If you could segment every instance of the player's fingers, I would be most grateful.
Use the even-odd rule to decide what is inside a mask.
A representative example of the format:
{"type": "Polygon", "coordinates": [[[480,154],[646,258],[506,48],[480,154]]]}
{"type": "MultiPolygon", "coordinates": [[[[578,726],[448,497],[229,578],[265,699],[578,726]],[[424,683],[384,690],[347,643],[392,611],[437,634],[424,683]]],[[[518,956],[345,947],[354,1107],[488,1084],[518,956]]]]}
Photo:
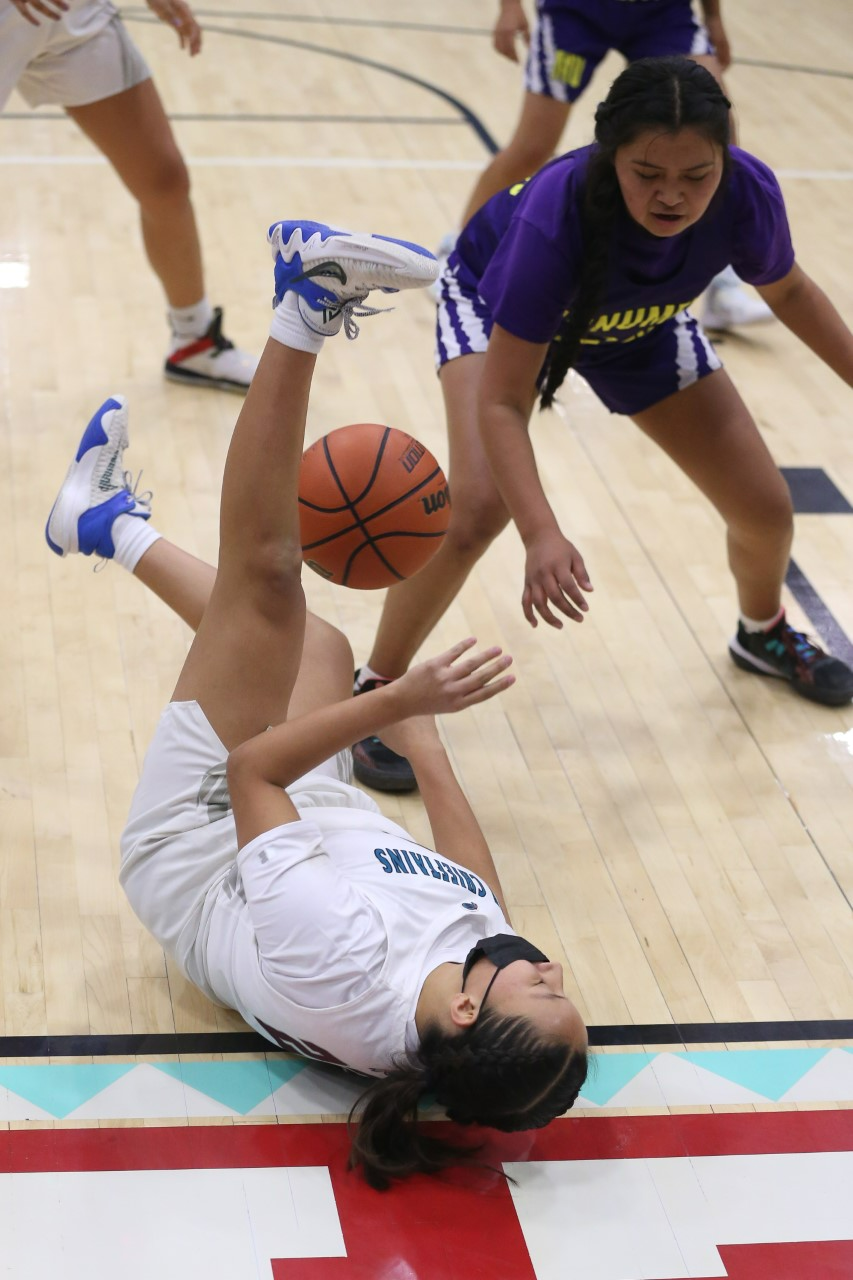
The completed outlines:
{"type": "Polygon", "coordinates": [[[500,646],[492,646],[487,649],[471,655],[463,661],[458,663],[454,669],[454,673],[462,681],[479,672],[482,676],[482,668],[500,656],[502,652],[500,646]]]}
{"type": "Polygon", "coordinates": [[[479,656],[481,660],[477,662],[476,666],[461,678],[456,685],[456,693],[465,698],[488,685],[511,665],[513,660],[511,655],[503,654],[499,648],[495,648],[479,656]]]}
{"type": "MultiPolygon", "coordinates": [[[[563,601],[571,601],[581,613],[588,611],[589,606],[576,581],[571,575],[567,574],[556,579],[556,585],[562,595],[558,595],[554,592],[549,593],[552,600],[562,610],[561,596],[563,601]]],[[[570,605],[565,611],[572,613],[570,605]]]]}
{"type": "Polygon", "coordinates": [[[514,684],[516,679],[514,674],[509,673],[499,677],[471,693],[465,700],[464,706],[476,705],[486,701],[503,692],[514,684]]]}
{"type": "Polygon", "coordinates": [[[454,664],[460,657],[474,646],[477,642],[475,637],[467,637],[457,643],[436,659],[437,664],[442,667],[448,667],[454,664]]]}

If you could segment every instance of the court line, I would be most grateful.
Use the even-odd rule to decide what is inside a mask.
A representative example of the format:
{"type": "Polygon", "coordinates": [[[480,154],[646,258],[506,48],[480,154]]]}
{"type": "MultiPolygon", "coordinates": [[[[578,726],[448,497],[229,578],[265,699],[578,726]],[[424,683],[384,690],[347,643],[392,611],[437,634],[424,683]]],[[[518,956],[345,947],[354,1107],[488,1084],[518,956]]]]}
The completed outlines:
{"type": "MultiPolygon", "coordinates": [[[[451,93],[420,77],[396,67],[368,58],[345,51],[290,38],[212,25],[205,25],[205,34],[217,34],[295,49],[316,54],[370,69],[394,77],[424,90],[451,106],[469,125],[488,150],[493,154],[498,151],[498,144],[474,112],[451,93]]],[[[130,20],[157,26],[160,20],[150,15],[131,17],[125,14],[130,20]]]]}
{"type": "MultiPolygon", "coordinates": [[[[0,1058],[138,1056],[161,1054],[276,1053],[276,1046],[256,1032],[186,1033],[142,1033],[121,1035],[0,1036],[0,1058]]],[[[593,1025],[588,1028],[590,1044],[594,1047],[672,1044],[676,1045],[839,1040],[853,1040],[853,1019],[819,1019],[815,1020],[783,1021],[593,1025]]]]}
{"type": "MultiPolygon", "coordinates": [[[[230,10],[210,10],[194,8],[196,18],[212,17],[217,19],[269,21],[296,24],[347,26],[386,30],[408,30],[484,38],[491,38],[493,32],[491,27],[476,27],[437,23],[426,23],[396,20],[355,18],[343,16],[322,16],[303,14],[286,14],[258,11],[230,10]]],[[[836,78],[853,79],[853,71],[775,62],[771,60],[738,56],[735,65],[836,78]]],[[[125,18],[147,16],[145,10],[138,7],[130,6],[122,11],[125,18]]]]}
{"type": "MultiPolygon", "coordinates": [[[[409,171],[481,171],[481,161],[458,161],[443,159],[423,159],[407,157],[376,158],[364,157],[268,156],[185,156],[186,163],[192,167],[278,168],[337,169],[375,169],[409,171]]],[[[0,167],[24,166],[93,167],[107,165],[106,159],[100,155],[58,156],[40,154],[0,155],[0,167]]],[[[853,181],[853,171],[825,170],[794,170],[776,169],[777,176],[791,180],[832,181],[853,181]]],[[[464,122],[442,120],[441,124],[460,124],[464,122]]],[[[371,122],[387,123],[383,120],[371,118],[371,122]]],[[[6,117],[0,115],[0,123],[6,117]]]]}

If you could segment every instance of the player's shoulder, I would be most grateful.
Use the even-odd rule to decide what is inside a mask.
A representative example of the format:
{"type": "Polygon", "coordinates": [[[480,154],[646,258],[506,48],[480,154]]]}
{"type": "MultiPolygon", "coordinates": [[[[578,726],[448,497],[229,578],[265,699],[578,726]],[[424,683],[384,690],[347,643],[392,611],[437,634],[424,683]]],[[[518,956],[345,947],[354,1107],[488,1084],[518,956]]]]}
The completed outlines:
{"type": "Polygon", "coordinates": [[[734,183],[748,186],[762,185],[778,189],[778,180],[772,168],[764,161],[752,153],[733,145],[729,149],[731,161],[731,176],[734,183]]]}
{"type": "Polygon", "coordinates": [[[538,221],[542,216],[549,225],[554,216],[559,221],[580,211],[587,170],[592,155],[596,148],[593,144],[566,153],[551,160],[518,190],[517,215],[529,221],[538,221]]]}

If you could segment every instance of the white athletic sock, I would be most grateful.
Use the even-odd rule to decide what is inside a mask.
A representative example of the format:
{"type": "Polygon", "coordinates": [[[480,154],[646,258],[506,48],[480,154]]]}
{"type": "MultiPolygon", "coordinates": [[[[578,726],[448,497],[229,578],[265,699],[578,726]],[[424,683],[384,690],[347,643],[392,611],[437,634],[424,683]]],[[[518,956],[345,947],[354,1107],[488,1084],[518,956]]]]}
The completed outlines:
{"type": "Polygon", "coordinates": [[[386,677],[375,671],[366,664],[361,667],[358,675],[354,683],[354,691],[358,691],[362,689],[367,682],[376,680],[385,683],[390,682],[390,678],[386,677]]]}
{"type": "Polygon", "coordinates": [[[749,633],[765,632],[770,630],[781,621],[785,614],[784,607],[780,607],[777,613],[770,618],[762,621],[749,618],[742,614],[740,620],[745,630],[749,633]]]}
{"type": "Polygon", "coordinates": [[[305,323],[299,311],[297,294],[288,292],[274,310],[270,328],[270,337],[288,347],[313,354],[318,354],[323,347],[324,337],[310,330],[305,323]]]}
{"type": "Polygon", "coordinates": [[[132,573],[142,556],[162,535],[146,520],[139,516],[121,515],[114,520],[112,527],[112,537],[115,549],[113,560],[132,573]]]}
{"type": "Polygon", "coordinates": [[[213,310],[207,298],[203,297],[200,301],[192,306],[183,308],[169,308],[168,317],[173,336],[182,342],[203,336],[209,327],[213,319],[213,310]]]}

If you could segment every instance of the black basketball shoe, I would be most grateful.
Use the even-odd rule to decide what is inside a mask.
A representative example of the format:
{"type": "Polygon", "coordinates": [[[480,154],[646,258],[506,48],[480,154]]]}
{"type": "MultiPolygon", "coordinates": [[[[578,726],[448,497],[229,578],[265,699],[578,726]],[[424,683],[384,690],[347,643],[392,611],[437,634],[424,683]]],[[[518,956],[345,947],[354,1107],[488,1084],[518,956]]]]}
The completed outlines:
{"type": "Polygon", "coordinates": [[[801,696],[825,705],[840,706],[853,699],[853,670],[840,660],[829,655],[802,633],[796,631],[787,623],[784,613],[781,618],[768,632],[748,632],[741,623],[729,646],[730,654],[737,667],[756,674],[786,679],[801,696]]]}
{"type": "MultiPolygon", "coordinates": [[[[417,782],[409,760],[391,750],[375,735],[356,742],[352,749],[354,777],[363,784],[381,792],[407,793],[417,789],[417,782]]],[[[354,690],[355,695],[375,690],[391,681],[375,679],[366,681],[354,690]]],[[[359,674],[356,670],[356,681],[359,674]]]]}

